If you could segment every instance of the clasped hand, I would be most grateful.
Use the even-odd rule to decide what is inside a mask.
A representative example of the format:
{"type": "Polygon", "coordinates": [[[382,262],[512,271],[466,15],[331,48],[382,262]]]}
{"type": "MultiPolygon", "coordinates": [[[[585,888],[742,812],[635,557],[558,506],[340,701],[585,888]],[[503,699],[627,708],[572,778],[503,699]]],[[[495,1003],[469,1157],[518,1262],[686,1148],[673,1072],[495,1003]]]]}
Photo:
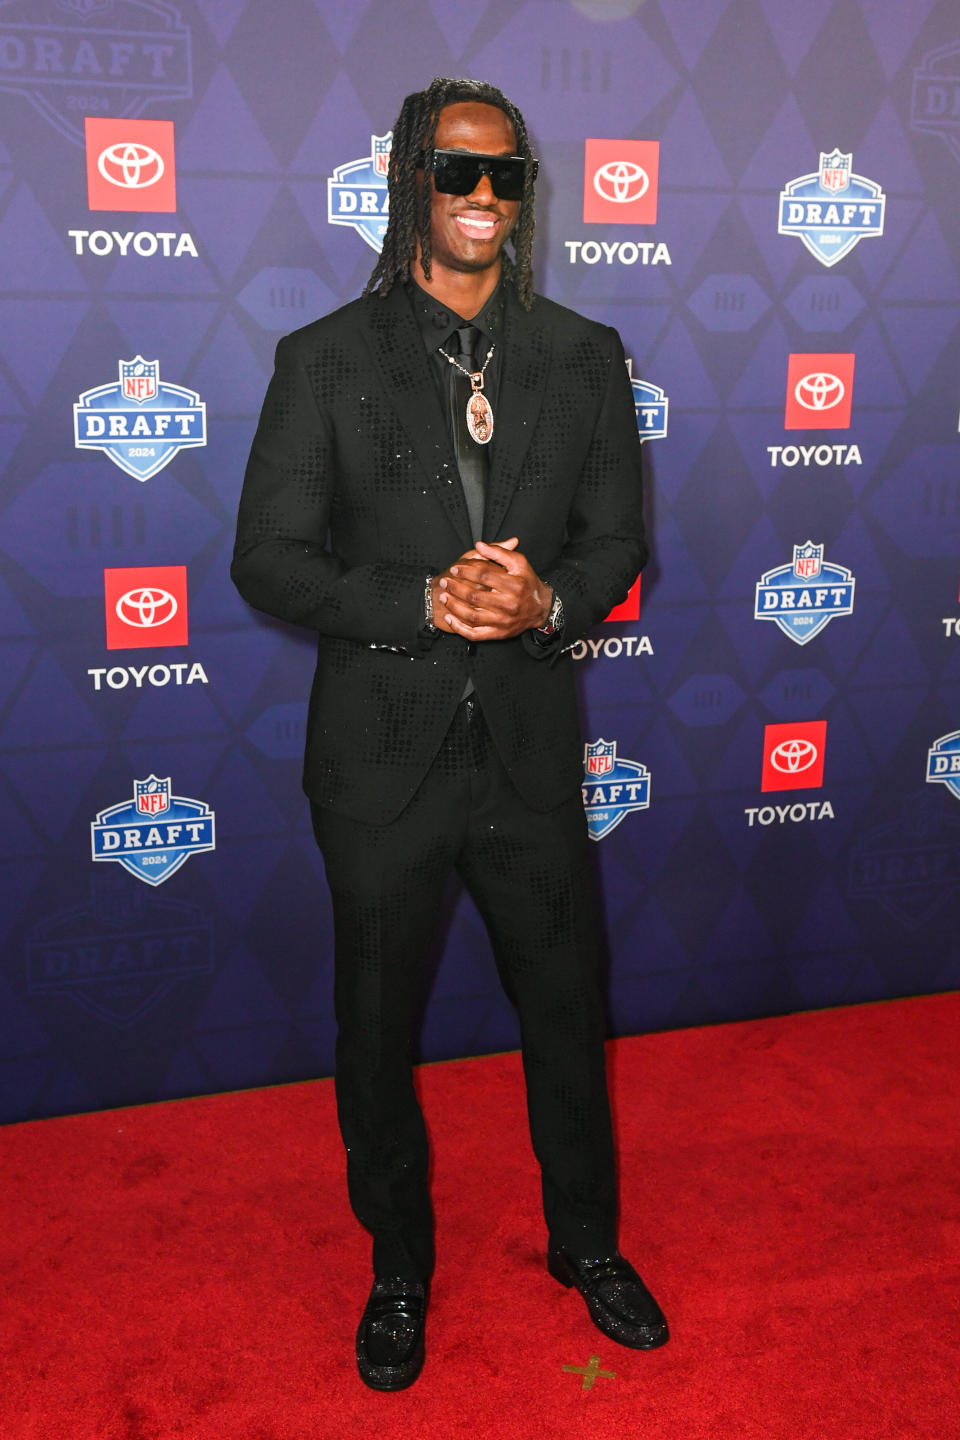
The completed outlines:
{"type": "Polygon", "coordinates": [[[552,588],[541,580],[518,548],[518,536],[496,544],[478,543],[433,579],[433,620],[438,628],[474,641],[512,638],[526,630],[543,625],[549,615],[553,596],[552,588]]]}

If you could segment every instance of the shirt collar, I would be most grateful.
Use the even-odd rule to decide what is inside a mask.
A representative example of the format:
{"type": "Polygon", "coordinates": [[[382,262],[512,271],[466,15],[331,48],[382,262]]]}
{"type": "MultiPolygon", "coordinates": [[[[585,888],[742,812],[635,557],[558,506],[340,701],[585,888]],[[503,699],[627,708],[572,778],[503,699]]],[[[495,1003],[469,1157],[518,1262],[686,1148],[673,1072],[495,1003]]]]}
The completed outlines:
{"type": "Polygon", "coordinates": [[[499,340],[503,332],[504,284],[502,278],[479,313],[469,322],[445,305],[411,279],[407,288],[419,329],[427,351],[431,354],[446,344],[453,332],[464,325],[471,324],[478,329],[487,348],[499,340]]]}

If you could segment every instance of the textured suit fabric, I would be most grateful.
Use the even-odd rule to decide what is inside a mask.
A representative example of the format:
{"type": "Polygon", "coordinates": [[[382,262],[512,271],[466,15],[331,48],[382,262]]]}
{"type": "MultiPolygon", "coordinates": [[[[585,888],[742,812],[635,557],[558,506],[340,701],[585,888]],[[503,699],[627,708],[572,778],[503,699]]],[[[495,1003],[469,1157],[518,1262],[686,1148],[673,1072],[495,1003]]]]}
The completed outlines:
{"type": "MultiPolygon", "coordinates": [[[[583,775],[571,659],[557,647],[539,647],[530,636],[471,646],[455,635],[422,636],[424,577],[444,568],[474,542],[447,426],[407,294],[397,287],[387,297],[358,300],[282,340],[248,465],[241,502],[232,575],[245,598],[259,609],[318,631],[318,656],[308,722],[303,786],[313,802],[377,824],[397,816],[427,774],[471,674],[500,757],[516,787],[534,809],[548,810],[576,791],[583,775]]],[[[536,572],[562,594],[570,642],[624,598],[644,560],[639,447],[631,390],[617,333],[539,297],[526,313],[508,286],[498,403],[487,490],[484,539],[516,536],[536,572]]]]}
{"type": "MultiPolygon", "coordinates": [[[[413,1017],[423,997],[424,969],[446,881],[456,869],[486,923],[503,987],[519,1011],[530,1131],[542,1174],[543,1211],[549,1233],[573,1255],[607,1254],[616,1248],[616,1201],[612,1136],[605,1078],[603,1013],[597,983],[597,939],[584,814],[578,793],[549,812],[530,811],[510,781],[493,748],[477,701],[462,703],[425,779],[399,818],[378,827],[313,806],[314,823],[333,900],[337,955],[335,993],[337,1021],[336,1092],[352,1208],[372,1235],[374,1272],[426,1280],[433,1266],[433,1217],[427,1184],[428,1146],[410,1069],[413,1017]]],[[[482,1188],[482,1175],[468,1182],[482,1188]]]]}
{"type": "Polygon", "coordinates": [[[469,644],[458,636],[424,633],[423,595],[426,576],[446,568],[474,541],[436,376],[406,292],[359,301],[281,341],[244,483],[232,575],[251,604],[318,631],[318,658],[308,721],[304,779],[334,904],[338,1106],[353,1210],[373,1235],[375,1273],[426,1280],[434,1263],[427,1144],[411,1075],[412,1026],[424,962],[447,875],[457,869],[487,924],[504,987],[519,1010],[532,1140],[542,1169],[544,1212],[551,1235],[572,1254],[608,1254],[615,1246],[615,1183],[587,841],[579,788],[583,770],[569,643],[625,596],[644,559],[638,434],[622,349],[616,333],[539,298],[527,314],[507,287],[494,438],[490,446],[483,533],[489,541],[518,535],[522,552],[562,597],[567,621],[561,641],[543,644],[529,632],[510,640],[469,644]],[[476,692],[460,704],[469,679],[476,692]]]}

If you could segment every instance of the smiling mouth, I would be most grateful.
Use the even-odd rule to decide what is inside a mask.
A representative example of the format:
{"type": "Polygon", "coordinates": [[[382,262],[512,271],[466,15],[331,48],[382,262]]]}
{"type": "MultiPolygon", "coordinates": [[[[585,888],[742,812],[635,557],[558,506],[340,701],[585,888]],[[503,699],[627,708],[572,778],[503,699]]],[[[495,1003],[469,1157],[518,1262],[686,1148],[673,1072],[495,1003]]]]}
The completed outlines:
{"type": "Polygon", "coordinates": [[[492,238],[496,233],[500,223],[498,217],[478,212],[470,212],[456,215],[456,222],[463,232],[472,238],[483,239],[492,238]]]}

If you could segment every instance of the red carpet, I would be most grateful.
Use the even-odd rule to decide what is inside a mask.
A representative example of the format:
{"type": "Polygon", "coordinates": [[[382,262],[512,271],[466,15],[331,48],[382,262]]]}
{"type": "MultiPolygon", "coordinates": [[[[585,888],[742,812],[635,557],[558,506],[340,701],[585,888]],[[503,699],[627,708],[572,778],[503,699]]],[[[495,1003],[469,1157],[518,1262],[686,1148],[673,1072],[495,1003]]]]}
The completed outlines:
{"type": "Polygon", "coordinates": [[[610,1047],[621,1159],[624,1245],[665,1307],[674,1333],[670,1345],[649,1355],[620,1349],[591,1327],[581,1300],[545,1275],[537,1180],[525,1127],[518,1057],[513,1055],[426,1067],[420,1078],[435,1148],[439,1259],[423,1377],[402,1395],[375,1395],[360,1384],[352,1359],[353,1332],[368,1288],[368,1246],[347,1211],[330,1081],[14,1126],[0,1132],[5,1221],[1,1243],[4,1356],[0,1373],[0,1438],[10,1440],[303,1440],[364,1436],[418,1440],[581,1437],[593,1440],[948,1440],[960,1434],[957,1364],[960,1342],[959,995],[948,995],[621,1041],[610,1047]],[[603,1372],[588,1390],[577,1372],[594,1354],[603,1372]]]}

